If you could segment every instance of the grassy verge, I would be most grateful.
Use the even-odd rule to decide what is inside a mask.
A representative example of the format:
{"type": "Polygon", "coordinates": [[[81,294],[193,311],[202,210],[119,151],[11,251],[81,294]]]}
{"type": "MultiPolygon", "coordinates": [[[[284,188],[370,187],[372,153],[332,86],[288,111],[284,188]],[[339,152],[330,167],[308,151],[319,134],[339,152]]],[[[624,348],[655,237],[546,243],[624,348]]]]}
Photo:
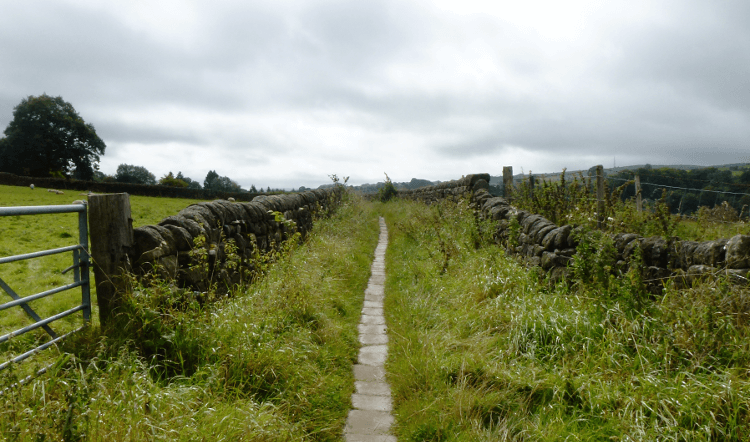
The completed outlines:
{"type": "MultiPolygon", "coordinates": [[[[0,217],[0,256],[9,256],[68,246],[78,243],[78,213],[0,217]]],[[[62,275],[62,271],[73,264],[72,253],[65,253],[0,265],[0,276],[19,296],[26,296],[74,282],[72,272],[62,275]]],[[[42,188],[32,190],[28,187],[0,186],[0,206],[28,206],[69,204],[78,199],[86,200],[79,192],[69,191],[61,195],[48,192],[42,188]]],[[[131,196],[132,215],[135,226],[157,223],[164,218],[197,201],[193,200],[131,196]]],[[[44,319],[80,304],[81,293],[80,289],[66,291],[28,304],[44,319]]],[[[7,343],[0,345],[0,354],[17,355],[48,339],[44,331],[38,330],[13,339],[7,343]]],[[[16,307],[0,312],[0,336],[31,323],[31,320],[21,308],[16,307]]],[[[82,324],[81,315],[76,313],[52,324],[51,328],[60,335],[77,328],[82,324]]],[[[10,297],[0,289],[0,303],[11,301],[10,297]]],[[[96,310],[95,290],[92,284],[92,300],[96,310]]],[[[93,319],[98,321],[98,314],[94,310],[93,319]]],[[[2,363],[9,358],[1,357],[2,363]]]]}
{"type": "MultiPolygon", "coordinates": [[[[465,206],[431,206],[401,201],[380,205],[389,225],[390,241],[387,255],[386,312],[391,342],[387,368],[394,395],[397,434],[401,441],[604,440],[747,440],[750,436],[750,291],[720,282],[681,292],[668,287],[656,300],[645,295],[635,274],[602,282],[581,280],[551,288],[536,272],[522,267],[493,245],[465,206]]],[[[586,274],[585,267],[575,273],[586,274]]]]}
{"type": "MultiPolygon", "coordinates": [[[[670,212],[680,206],[670,206],[668,192],[664,192],[661,199],[646,204],[642,212],[637,212],[635,198],[623,200],[620,195],[626,189],[624,185],[615,189],[604,191],[604,209],[602,219],[605,229],[612,233],[634,233],[645,237],[652,236],[661,236],[667,238],[676,236],[684,240],[705,241],[731,237],[738,234],[750,234],[750,224],[739,219],[747,217],[747,213],[741,214],[726,201],[711,208],[702,206],[690,216],[681,216],[670,212]]],[[[598,203],[591,191],[591,179],[585,179],[575,176],[573,181],[542,181],[532,192],[527,182],[523,183],[514,195],[513,204],[517,207],[545,217],[557,225],[572,224],[596,228],[598,223],[598,203]]]]}
{"type": "MultiPolygon", "coordinates": [[[[309,239],[271,267],[267,275],[257,283],[223,301],[204,305],[179,296],[167,285],[136,288],[119,315],[117,326],[105,336],[96,330],[69,343],[67,359],[52,375],[41,377],[25,387],[7,392],[0,413],[0,434],[9,439],[70,440],[82,438],[100,440],[339,440],[354,389],[351,367],[357,356],[357,325],[378,231],[377,216],[371,207],[355,199],[343,206],[333,218],[319,221],[309,239]]],[[[3,375],[3,384],[13,381],[12,373],[3,375]]]]}

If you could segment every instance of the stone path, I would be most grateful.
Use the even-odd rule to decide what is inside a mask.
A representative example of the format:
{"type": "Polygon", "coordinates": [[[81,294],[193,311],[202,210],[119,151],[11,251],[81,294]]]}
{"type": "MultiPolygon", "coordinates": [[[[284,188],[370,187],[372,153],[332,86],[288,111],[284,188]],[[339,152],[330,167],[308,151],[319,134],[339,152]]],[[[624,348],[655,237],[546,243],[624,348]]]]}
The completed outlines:
{"type": "Polygon", "coordinates": [[[384,363],[387,357],[388,344],[387,329],[383,312],[385,272],[385,254],[388,238],[385,220],[380,217],[380,236],[371,270],[371,277],[367,286],[359,329],[359,339],[362,346],[359,353],[358,363],[354,367],[356,392],[352,396],[353,409],[349,413],[344,433],[346,442],[396,442],[396,438],[388,433],[394,420],[391,414],[392,404],[390,387],[385,378],[384,363]]]}

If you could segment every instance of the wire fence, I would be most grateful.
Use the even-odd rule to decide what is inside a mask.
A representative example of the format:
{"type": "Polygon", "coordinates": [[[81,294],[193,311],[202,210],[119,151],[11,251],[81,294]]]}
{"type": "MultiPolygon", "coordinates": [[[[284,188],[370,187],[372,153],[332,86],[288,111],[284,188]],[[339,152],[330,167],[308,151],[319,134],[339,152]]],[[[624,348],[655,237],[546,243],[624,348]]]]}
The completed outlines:
{"type": "MultiPolygon", "coordinates": [[[[635,197],[639,192],[644,202],[645,210],[650,210],[658,200],[664,202],[672,213],[687,219],[704,220],[709,216],[712,222],[731,223],[750,220],[750,184],[713,179],[704,179],[680,176],[670,176],[652,172],[642,175],[634,171],[618,172],[620,176],[604,175],[605,185],[611,193],[615,188],[622,187],[619,196],[624,201],[635,197]],[[676,181],[681,184],[687,182],[705,185],[703,187],[694,187],[687,185],[675,185],[652,181],[662,181],[665,180],[676,181]],[[638,175],[640,179],[640,189],[636,190],[635,179],[638,175]]],[[[594,204],[598,201],[595,195],[596,175],[571,174],[573,179],[566,179],[566,186],[571,185],[574,181],[590,190],[589,196],[584,201],[594,204]]],[[[534,177],[534,187],[543,186],[547,183],[560,182],[541,174],[525,176],[520,187],[531,186],[530,177],[534,177]]],[[[497,188],[504,194],[502,182],[497,188]]]]}
{"type": "MultiPolygon", "coordinates": [[[[652,200],[661,199],[663,190],[668,190],[666,197],[667,203],[673,212],[689,218],[696,218],[693,214],[699,211],[700,207],[715,208],[724,204],[725,208],[730,207],[736,211],[738,219],[747,218],[749,214],[748,207],[750,203],[750,193],[681,186],[674,186],[665,184],[645,182],[641,181],[641,194],[652,200]]],[[[630,183],[634,180],[615,177],[605,177],[605,180],[622,183],[630,183]]]]}

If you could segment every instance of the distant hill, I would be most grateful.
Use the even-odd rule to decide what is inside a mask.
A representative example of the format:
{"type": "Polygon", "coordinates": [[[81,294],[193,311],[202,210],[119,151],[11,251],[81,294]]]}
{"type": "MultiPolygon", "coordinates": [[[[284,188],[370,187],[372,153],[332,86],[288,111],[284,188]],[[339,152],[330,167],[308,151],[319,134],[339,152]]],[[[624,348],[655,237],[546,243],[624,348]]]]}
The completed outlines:
{"type": "MultiPolygon", "coordinates": [[[[424,179],[413,178],[408,182],[393,182],[394,186],[399,190],[409,190],[434,185],[440,183],[440,181],[432,181],[424,179]]],[[[358,186],[353,186],[352,189],[365,193],[375,193],[386,184],[383,182],[379,182],[375,184],[365,184],[358,186]]]]}
{"type": "MultiPolygon", "coordinates": [[[[729,164],[710,166],[686,165],[656,165],[644,164],[604,168],[605,175],[610,175],[627,170],[633,171],[644,168],[658,169],[667,168],[681,170],[691,170],[709,168],[713,168],[736,171],[750,168],[750,163],[734,163],[729,164]]],[[[408,182],[393,182],[394,186],[398,189],[415,189],[440,183],[442,181],[433,181],[425,179],[413,178],[408,182]]],[[[384,186],[384,182],[380,182],[373,184],[368,183],[357,186],[351,186],[352,189],[364,193],[376,193],[380,188],[384,186]]],[[[533,175],[539,177],[543,177],[547,180],[552,181],[558,181],[562,171],[549,173],[534,173],[532,170],[533,175]]],[[[588,169],[572,170],[566,170],[566,177],[573,178],[581,173],[586,177],[593,168],[588,169]]],[[[494,187],[498,186],[502,186],[502,175],[494,176],[491,175],[490,185],[494,187]]],[[[514,175],[514,181],[520,182],[528,177],[528,173],[518,173],[514,175]]],[[[318,187],[323,188],[331,187],[334,184],[325,184],[318,187]]]]}

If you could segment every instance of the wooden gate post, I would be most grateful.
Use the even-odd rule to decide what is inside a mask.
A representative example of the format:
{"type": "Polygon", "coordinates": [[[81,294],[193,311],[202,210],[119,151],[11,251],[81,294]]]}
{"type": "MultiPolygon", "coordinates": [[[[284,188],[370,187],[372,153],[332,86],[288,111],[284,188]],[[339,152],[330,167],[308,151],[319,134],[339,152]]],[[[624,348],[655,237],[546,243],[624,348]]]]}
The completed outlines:
{"type": "Polygon", "coordinates": [[[596,179],[597,211],[597,228],[602,230],[603,224],[605,207],[604,194],[603,165],[596,165],[596,179]]]}
{"type": "Polygon", "coordinates": [[[512,196],[513,190],[513,170],[512,166],[504,166],[503,169],[504,198],[509,200],[512,196]]]}
{"type": "Polygon", "coordinates": [[[126,282],[123,278],[123,272],[130,272],[130,264],[127,254],[134,244],[129,196],[126,192],[119,194],[89,195],[88,202],[89,229],[91,240],[91,255],[94,261],[93,265],[100,321],[101,326],[105,326],[111,317],[112,311],[117,305],[126,286],[126,282]]]}

